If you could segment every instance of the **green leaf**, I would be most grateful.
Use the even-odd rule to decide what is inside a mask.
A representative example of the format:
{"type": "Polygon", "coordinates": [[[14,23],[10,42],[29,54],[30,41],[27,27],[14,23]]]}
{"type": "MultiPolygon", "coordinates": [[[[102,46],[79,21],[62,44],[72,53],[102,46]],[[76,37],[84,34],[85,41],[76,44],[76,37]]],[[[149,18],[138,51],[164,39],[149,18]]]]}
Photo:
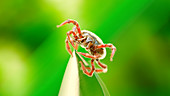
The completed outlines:
{"type": "Polygon", "coordinates": [[[81,61],[87,66],[89,66],[85,60],[78,54],[75,53],[75,50],[73,53],[73,57],[70,57],[70,59],[67,65],[65,72],[60,89],[59,94],[59,96],[80,96],[95,96],[93,95],[102,96],[110,96],[108,91],[104,83],[101,79],[97,73],[93,73],[95,74],[91,77],[90,77],[86,75],[82,72],[81,67],[79,63],[79,61],[81,61]]]}

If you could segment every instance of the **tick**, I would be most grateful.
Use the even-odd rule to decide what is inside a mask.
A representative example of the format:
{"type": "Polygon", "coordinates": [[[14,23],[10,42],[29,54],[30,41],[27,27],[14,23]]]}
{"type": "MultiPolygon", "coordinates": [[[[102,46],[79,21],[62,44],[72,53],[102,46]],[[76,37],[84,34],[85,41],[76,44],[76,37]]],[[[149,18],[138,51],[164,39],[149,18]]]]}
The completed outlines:
{"type": "Polygon", "coordinates": [[[72,45],[75,50],[77,50],[79,44],[82,48],[85,48],[88,53],[77,52],[79,54],[85,56],[83,57],[91,58],[91,68],[87,67],[85,67],[81,60],[80,60],[82,71],[83,69],[83,73],[90,77],[92,76],[94,72],[107,72],[107,65],[101,63],[100,60],[100,59],[104,59],[106,55],[106,48],[110,48],[112,52],[111,51],[110,61],[112,61],[112,59],[115,53],[116,49],[116,47],[112,44],[104,44],[102,40],[95,34],[89,31],[85,30],[80,30],[80,27],[77,21],[68,19],[56,27],[60,27],[68,23],[71,23],[75,25],[72,30],[67,32],[67,37],[65,41],[66,45],[66,48],[70,55],[72,55],[72,51],[71,50],[68,41],[72,45]],[[94,65],[94,61],[102,68],[100,69],[96,69],[94,65]],[[88,71],[89,70],[91,71],[88,71]]]}

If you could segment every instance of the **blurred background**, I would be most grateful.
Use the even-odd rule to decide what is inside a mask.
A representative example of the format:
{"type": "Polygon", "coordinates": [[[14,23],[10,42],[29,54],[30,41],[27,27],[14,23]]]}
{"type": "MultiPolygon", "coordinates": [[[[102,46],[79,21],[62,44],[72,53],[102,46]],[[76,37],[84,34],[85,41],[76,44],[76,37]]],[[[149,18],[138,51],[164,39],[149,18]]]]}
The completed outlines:
{"type": "Polygon", "coordinates": [[[111,95],[112,96],[166,96],[170,95],[170,0],[9,0],[1,0],[0,3],[0,96],[55,96],[58,94],[64,72],[70,55],[66,51],[65,46],[66,32],[72,29],[73,25],[69,24],[56,29],[56,25],[57,25],[68,19],[73,19],[79,22],[81,29],[85,29],[93,32],[99,36],[105,43],[111,43],[118,47],[112,63],[109,59],[111,50],[107,48],[107,55],[105,59],[101,60],[103,63],[108,65],[108,72],[106,73],[99,74],[103,81],[106,85],[111,95]]]}

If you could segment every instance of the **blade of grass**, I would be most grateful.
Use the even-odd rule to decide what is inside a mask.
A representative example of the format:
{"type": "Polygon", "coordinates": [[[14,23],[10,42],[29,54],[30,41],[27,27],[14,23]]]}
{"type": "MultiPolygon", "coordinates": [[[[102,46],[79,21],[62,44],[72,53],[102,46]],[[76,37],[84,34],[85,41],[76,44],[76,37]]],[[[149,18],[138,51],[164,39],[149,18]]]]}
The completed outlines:
{"type": "Polygon", "coordinates": [[[79,83],[78,68],[78,64],[77,59],[75,55],[75,50],[73,53],[73,57],[70,57],[69,62],[68,61],[67,67],[65,71],[65,72],[62,82],[59,93],[59,96],[79,96],[79,83]]]}
{"type": "Polygon", "coordinates": [[[100,77],[99,78],[98,74],[94,73],[95,76],[89,77],[82,72],[80,64],[77,62],[82,61],[83,61],[83,63],[87,66],[89,66],[87,62],[78,54],[74,51],[73,53],[73,57],[71,57],[68,63],[63,79],[60,89],[59,94],[59,96],[80,96],[78,95],[83,96],[81,95],[86,96],[95,96],[93,95],[102,96],[110,96],[108,91],[100,77]]]}
{"type": "Polygon", "coordinates": [[[94,74],[98,81],[103,91],[104,95],[105,96],[110,96],[110,94],[107,88],[102,80],[99,76],[98,74],[94,73],[94,74]]]}

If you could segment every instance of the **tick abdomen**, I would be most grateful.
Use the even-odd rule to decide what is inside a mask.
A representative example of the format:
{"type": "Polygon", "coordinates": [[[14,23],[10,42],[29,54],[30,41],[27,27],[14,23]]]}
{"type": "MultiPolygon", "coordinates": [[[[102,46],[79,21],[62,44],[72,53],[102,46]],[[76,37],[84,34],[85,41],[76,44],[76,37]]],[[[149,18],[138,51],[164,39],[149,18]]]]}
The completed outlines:
{"type": "Polygon", "coordinates": [[[101,48],[95,49],[94,47],[97,45],[105,44],[103,42],[98,36],[91,32],[86,30],[82,30],[81,33],[82,31],[82,35],[86,37],[86,39],[83,44],[82,47],[85,48],[87,47],[88,43],[92,42],[92,44],[88,50],[87,50],[90,54],[94,55],[98,54],[102,55],[98,58],[101,59],[103,59],[106,55],[106,49],[105,48],[101,48]]]}

